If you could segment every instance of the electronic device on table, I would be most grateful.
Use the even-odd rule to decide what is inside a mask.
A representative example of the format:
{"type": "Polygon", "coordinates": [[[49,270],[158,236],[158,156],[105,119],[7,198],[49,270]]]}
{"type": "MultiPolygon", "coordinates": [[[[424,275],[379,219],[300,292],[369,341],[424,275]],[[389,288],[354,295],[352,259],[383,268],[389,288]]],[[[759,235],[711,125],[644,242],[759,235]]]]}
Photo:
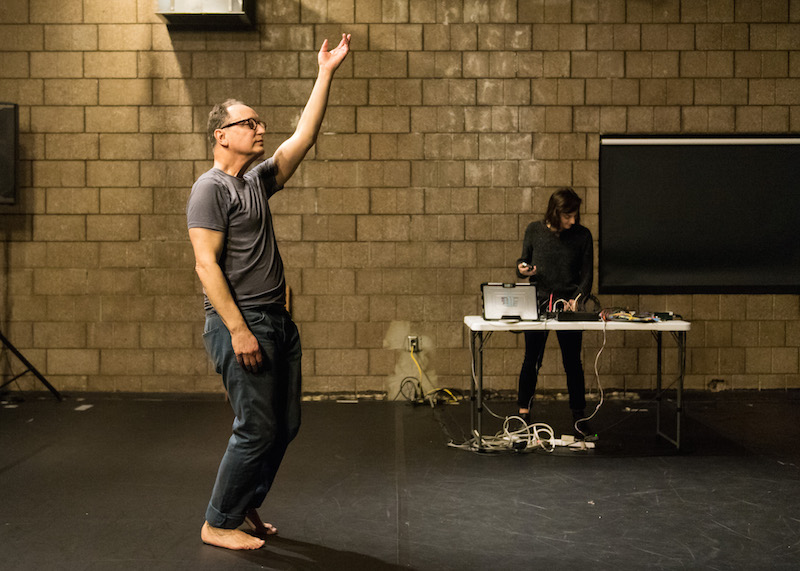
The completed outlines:
{"type": "Polygon", "coordinates": [[[529,283],[482,283],[481,287],[483,311],[483,319],[488,320],[504,320],[533,321],[539,319],[536,285],[529,283]]]}

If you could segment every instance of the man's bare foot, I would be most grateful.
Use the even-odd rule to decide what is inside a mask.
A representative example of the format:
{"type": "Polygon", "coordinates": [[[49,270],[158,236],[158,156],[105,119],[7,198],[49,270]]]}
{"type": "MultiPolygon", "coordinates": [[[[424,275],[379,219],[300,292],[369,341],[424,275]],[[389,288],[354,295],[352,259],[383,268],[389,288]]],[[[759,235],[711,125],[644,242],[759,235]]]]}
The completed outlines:
{"type": "Polygon", "coordinates": [[[254,536],[265,539],[269,536],[278,534],[277,528],[272,524],[263,522],[255,509],[246,511],[245,521],[251,529],[254,536]]]}
{"type": "Polygon", "coordinates": [[[258,538],[237,529],[225,529],[212,527],[206,521],[201,530],[201,538],[204,543],[233,550],[252,550],[261,548],[264,544],[263,539],[258,538]]]}

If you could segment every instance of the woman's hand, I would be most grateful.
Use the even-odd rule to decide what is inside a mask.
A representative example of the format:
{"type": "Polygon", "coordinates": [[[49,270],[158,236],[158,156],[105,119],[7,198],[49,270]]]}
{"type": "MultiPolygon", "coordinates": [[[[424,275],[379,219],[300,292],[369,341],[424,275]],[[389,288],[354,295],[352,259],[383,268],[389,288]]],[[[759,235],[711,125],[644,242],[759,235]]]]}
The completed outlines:
{"type": "Polygon", "coordinates": [[[518,264],[518,270],[521,275],[529,277],[534,275],[536,272],[536,266],[532,266],[523,261],[518,264]]]}

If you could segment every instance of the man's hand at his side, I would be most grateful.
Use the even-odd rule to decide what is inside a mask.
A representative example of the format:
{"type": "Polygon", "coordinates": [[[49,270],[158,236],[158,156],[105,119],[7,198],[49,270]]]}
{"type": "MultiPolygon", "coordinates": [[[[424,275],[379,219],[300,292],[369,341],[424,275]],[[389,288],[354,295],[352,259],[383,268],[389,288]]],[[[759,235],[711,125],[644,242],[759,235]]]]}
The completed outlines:
{"type": "Polygon", "coordinates": [[[262,356],[261,349],[256,338],[248,328],[245,327],[236,331],[231,331],[231,342],[237,361],[241,367],[254,374],[260,370],[262,363],[262,356]]]}
{"type": "Polygon", "coordinates": [[[260,369],[262,361],[261,349],[256,338],[249,329],[243,316],[233,298],[219,262],[224,243],[224,232],[202,228],[189,228],[189,234],[195,256],[195,268],[209,301],[220,317],[231,336],[231,344],[239,364],[247,371],[256,372],[260,369]]]}

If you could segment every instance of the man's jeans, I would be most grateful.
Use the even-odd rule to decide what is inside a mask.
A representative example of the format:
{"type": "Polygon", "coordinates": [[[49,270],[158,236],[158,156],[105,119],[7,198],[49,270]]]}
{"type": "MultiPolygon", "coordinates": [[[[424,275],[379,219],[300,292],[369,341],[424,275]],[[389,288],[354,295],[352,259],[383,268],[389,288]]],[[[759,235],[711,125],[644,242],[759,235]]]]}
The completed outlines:
{"type": "Polygon", "coordinates": [[[280,305],[263,309],[245,309],[242,313],[251,331],[257,338],[262,350],[262,369],[257,373],[250,373],[240,366],[233,351],[230,334],[218,314],[207,312],[203,340],[217,372],[221,374],[235,416],[232,435],[220,464],[211,499],[205,516],[210,526],[232,530],[242,524],[247,510],[258,508],[263,502],[272,484],[289,442],[296,436],[300,425],[301,373],[301,349],[298,331],[289,314],[280,305]]]}

